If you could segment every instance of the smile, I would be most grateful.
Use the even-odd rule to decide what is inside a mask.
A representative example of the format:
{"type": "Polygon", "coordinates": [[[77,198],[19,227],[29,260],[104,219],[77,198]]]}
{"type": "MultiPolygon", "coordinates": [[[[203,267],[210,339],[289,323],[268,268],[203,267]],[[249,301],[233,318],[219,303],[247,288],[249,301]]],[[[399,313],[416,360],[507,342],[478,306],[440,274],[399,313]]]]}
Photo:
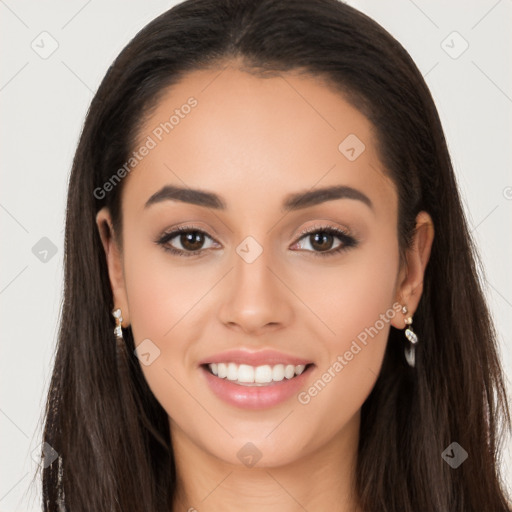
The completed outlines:
{"type": "Polygon", "coordinates": [[[202,364],[199,368],[204,377],[208,389],[218,398],[227,404],[240,409],[257,410],[267,409],[285,403],[307,386],[312,374],[315,364],[286,365],[282,364],[253,366],[245,364],[229,363],[216,363],[202,364]]]}
{"type": "Polygon", "coordinates": [[[230,362],[228,363],[212,363],[207,365],[208,370],[214,375],[221,379],[226,379],[236,384],[248,386],[263,386],[288,379],[289,380],[303,373],[307,365],[286,365],[282,364],[253,366],[245,364],[238,364],[230,362]]]}

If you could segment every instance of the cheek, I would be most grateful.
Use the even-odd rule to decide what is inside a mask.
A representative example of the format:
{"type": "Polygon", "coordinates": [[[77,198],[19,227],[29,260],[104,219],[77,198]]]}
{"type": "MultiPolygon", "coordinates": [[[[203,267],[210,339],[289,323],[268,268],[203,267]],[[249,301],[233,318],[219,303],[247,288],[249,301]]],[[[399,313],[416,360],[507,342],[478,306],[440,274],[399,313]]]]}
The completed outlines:
{"type": "MultiPolygon", "coordinates": [[[[382,314],[394,315],[393,305],[395,298],[399,261],[398,241],[390,234],[381,234],[370,237],[361,248],[355,248],[341,260],[339,265],[327,267],[315,271],[309,270],[306,275],[314,275],[314,279],[310,279],[301,285],[312,309],[317,312],[331,332],[332,336],[324,337],[332,348],[341,350],[362,332],[376,323],[382,314]],[[308,289],[304,290],[305,284],[308,289]]],[[[386,340],[389,322],[386,322],[386,329],[382,329],[381,321],[378,325],[384,332],[382,337],[386,340]]]]}
{"type": "MultiPolygon", "coordinates": [[[[304,390],[302,397],[298,397],[299,403],[310,406],[310,413],[320,415],[341,407],[342,415],[347,415],[347,419],[359,409],[373,387],[379,373],[387,343],[391,321],[396,315],[395,294],[399,263],[398,244],[394,236],[375,236],[365,247],[355,251],[334,273],[331,268],[322,278],[316,280],[316,301],[311,303],[311,308],[318,312],[329,331],[322,329],[321,345],[326,351],[317,370],[317,379],[312,388],[304,390]]],[[[336,428],[335,422],[327,416],[324,424],[336,428]]]]}
{"type": "Polygon", "coordinates": [[[214,294],[210,293],[218,279],[218,272],[212,270],[211,266],[198,264],[191,265],[157,247],[152,247],[146,241],[126,237],[125,246],[125,280],[130,316],[130,323],[136,347],[143,343],[150,349],[152,363],[148,365],[141,364],[141,368],[150,387],[158,400],[169,412],[176,409],[181,410],[189,405],[189,399],[180,384],[190,378],[189,371],[194,363],[191,350],[194,346],[194,341],[204,338],[205,319],[200,316],[211,303],[214,294]]]}
{"type": "Polygon", "coordinates": [[[165,252],[162,248],[151,246],[146,242],[138,243],[134,240],[133,242],[126,241],[125,278],[130,314],[130,320],[136,343],[146,338],[154,338],[162,343],[169,339],[185,324],[189,325],[194,312],[194,307],[215,283],[214,277],[200,265],[186,266],[182,260],[165,252]]]}

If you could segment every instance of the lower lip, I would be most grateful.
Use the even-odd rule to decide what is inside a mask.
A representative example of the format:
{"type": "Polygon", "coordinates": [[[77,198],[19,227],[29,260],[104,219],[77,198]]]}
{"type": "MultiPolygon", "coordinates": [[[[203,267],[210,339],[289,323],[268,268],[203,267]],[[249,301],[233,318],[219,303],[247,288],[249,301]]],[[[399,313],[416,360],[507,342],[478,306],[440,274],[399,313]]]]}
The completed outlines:
{"type": "Polygon", "coordinates": [[[249,386],[237,384],[224,378],[220,378],[214,375],[203,366],[199,367],[203,373],[210,388],[214,394],[229,404],[244,409],[262,409],[269,408],[284,402],[299,391],[304,385],[314,365],[309,365],[302,374],[291,379],[284,378],[282,381],[269,383],[267,386],[249,386]]]}

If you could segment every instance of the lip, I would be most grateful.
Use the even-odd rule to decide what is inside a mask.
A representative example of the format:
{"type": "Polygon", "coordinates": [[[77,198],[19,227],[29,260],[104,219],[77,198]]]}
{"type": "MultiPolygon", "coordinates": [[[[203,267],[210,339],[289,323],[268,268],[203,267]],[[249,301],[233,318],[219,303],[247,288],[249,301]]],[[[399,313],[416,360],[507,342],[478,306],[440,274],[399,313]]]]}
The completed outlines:
{"type": "Polygon", "coordinates": [[[252,366],[270,365],[271,366],[279,364],[288,365],[307,365],[312,363],[312,361],[269,349],[252,352],[247,350],[235,349],[216,354],[206,358],[199,362],[200,367],[212,363],[227,363],[231,362],[237,364],[246,364],[252,366]]]}
{"type": "Polygon", "coordinates": [[[201,366],[200,370],[203,374],[211,391],[218,397],[225,402],[238,408],[253,410],[259,410],[269,408],[284,402],[298,393],[301,388],[304,388],[306,382],[315,366],[313,363],[306,367],[303,373],[291,379],[284,379],[278,382],[272,382],[265,386],[248,386],[237,384],[224,378],[220,378],[214,375],[208,370],[206,365],[201,366]]]}

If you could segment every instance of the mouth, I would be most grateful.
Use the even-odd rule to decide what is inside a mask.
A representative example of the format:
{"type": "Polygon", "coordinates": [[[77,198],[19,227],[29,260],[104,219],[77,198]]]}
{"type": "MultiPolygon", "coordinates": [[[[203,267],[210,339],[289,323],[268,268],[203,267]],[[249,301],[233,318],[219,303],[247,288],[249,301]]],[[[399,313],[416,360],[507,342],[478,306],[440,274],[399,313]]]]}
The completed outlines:
{"type": "Polygon", "coordinates": [[[270,349],[255,351],[243,349],[225,351],[209,356],[198,363],[206,385],[215,396],[231,406],[244,409],[260,410],[270,408],[286,402],[306,386],[309,381],[316,365],[310,360],[291,354],[270,349]]]}
{"type": "Polygon", "coordinates": [[[284,364],[252,366],[245,364],[239,364],[232,362],[224,363],[209,363],[201,365],[205,370],[215,377],[229,381],[234,384],[242,386],[259,387],[275,385],[283,381],[289,381],[301,375],[315,365],[312,363],[298,365],[284,364]]]}

